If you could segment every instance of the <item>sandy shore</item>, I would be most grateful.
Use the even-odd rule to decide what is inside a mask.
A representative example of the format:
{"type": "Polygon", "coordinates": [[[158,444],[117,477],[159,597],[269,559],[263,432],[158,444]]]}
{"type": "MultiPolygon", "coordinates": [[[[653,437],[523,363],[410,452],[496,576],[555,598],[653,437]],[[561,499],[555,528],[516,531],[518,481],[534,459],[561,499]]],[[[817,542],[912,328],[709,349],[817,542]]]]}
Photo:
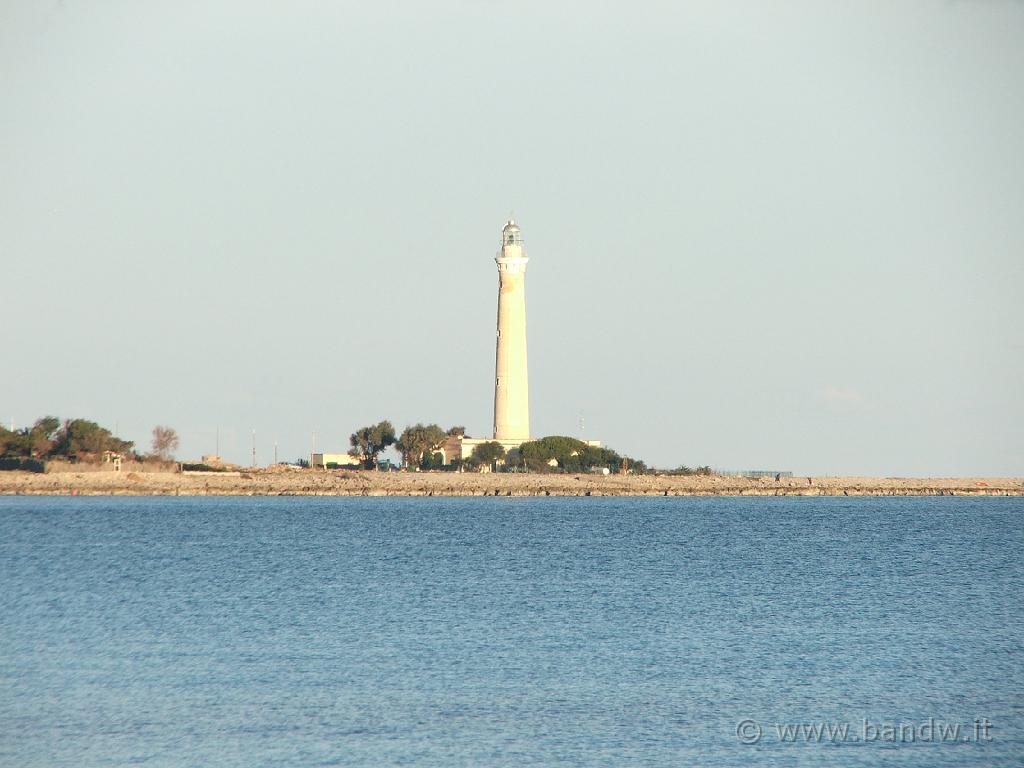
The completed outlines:
{"type": "Polygon", "coordinates": [[[42,474],[19,472],[0,472],[0,495],[77,495],[358,496],[468,496],[491,495],[534,496],[663,496],[749,495],[754,496],[919,496],[932,495],[985,496],[1024,495],[1024,478],[924,478],[808,477],[752,480],[732,477],[621,476],[514,474],[462,474],[443,472],[406,473],[402,472],[282,470],[269,469],[234,473],[219,473],[61,472],[42,474]]]}

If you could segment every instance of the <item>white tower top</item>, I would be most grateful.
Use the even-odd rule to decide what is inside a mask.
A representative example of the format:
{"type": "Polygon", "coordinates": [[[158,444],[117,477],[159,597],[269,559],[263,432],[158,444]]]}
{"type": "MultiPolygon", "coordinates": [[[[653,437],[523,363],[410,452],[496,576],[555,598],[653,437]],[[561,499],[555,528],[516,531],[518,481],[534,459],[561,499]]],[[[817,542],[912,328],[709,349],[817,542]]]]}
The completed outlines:
{"type": "Polygon", "coordinates": [[[506,223],[502,231],[502,241],[503,245],[522,245],[522,240],[521,231],[514,219],[510,219],[506,223]]]}
{"type": "Polygon", "coordinates": [[[524,272],[529,260],[523,247],[521,230],[514,220],[510,218],[502,228],[502,240],[501,247],[495,259],[500,272],[524,272]]]}

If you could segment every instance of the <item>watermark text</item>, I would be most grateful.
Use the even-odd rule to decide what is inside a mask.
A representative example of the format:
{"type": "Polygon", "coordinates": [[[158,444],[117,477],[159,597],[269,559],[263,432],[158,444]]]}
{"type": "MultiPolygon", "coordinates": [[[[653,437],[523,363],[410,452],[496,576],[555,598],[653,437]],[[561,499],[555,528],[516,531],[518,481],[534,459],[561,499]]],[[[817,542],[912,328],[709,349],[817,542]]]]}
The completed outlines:
{"type": "Polygon", "coordinates": [[[918,721],[875,721],[865,718],[857,722],[824,721],[763,723],[753,719],[745,719],[736,724],[735,735],[741,744],[753,745],[770,740],[780,743],[880,743],[884,744],[989,742],[993,740],[993,724],[986,716],[967,723],[951,722],[934,718],[918,721]]]}

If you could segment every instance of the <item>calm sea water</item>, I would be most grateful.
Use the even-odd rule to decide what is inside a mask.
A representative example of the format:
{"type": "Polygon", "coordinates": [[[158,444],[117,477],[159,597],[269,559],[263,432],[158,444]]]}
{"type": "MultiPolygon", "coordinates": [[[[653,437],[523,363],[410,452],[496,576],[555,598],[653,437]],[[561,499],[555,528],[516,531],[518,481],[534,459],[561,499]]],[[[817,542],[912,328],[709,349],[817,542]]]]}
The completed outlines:
{"type": "Polygon", "coordinates": [[[936,766],[1024,765],[1024,499],[988,499],[191,499],[1,498],[0,503],[0,764],[7,766],[389,766],[500,766],[936,766]],[[790,726],[849,727],[835,738],[785,737],[790,726]],[[934,718],[933,731],[960,725],[959,739],[924,731],[934,718]],[[902,741],[883,729],[901,727],[902,741]]]}

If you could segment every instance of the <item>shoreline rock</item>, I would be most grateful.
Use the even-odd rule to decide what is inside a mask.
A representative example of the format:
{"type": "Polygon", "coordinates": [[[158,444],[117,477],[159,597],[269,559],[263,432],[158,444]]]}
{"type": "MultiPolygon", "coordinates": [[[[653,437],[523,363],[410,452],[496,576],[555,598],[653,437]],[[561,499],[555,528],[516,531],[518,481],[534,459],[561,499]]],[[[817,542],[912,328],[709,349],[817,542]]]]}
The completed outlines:
{"type": "Polygon", "coordinates": [[[901,496],[1024,496],[1024,478],[878,478],[860,477],[770,478],[752,479],[716,476],[624,476],[524,474],[461,474],[445,472],[299,471],[285,473],[252,469],[241,474],[213,473],[167,473],[63,472],[40,474],[25,472],[0,472],[0,495],[179,496],[418,496],[448,497],[477,496],[578,496],[582,497],[707,496],[833,496],[856,497],[901,496]]]}

